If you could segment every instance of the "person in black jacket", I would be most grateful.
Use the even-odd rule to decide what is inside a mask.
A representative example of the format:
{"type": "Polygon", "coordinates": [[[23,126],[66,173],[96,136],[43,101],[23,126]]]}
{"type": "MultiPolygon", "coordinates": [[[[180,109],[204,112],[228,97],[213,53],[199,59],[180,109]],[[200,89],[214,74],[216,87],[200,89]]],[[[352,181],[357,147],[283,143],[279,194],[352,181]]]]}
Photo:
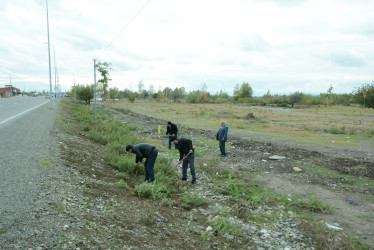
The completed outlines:
{"type": "Polygon", "coordinates": [[[182,180],[185,181],[187,180],[187,170],[189,164],[190,168],[192,179],[191,183],[194,184],[196,183],[196,177],[194,165],[194,161],[195,157],[194,150],[192,143],[193,142],[189,139],[181,138],[179,139],[174,136],[170,139],[175,143],[173,144],[178,144],[178,148],[180,155],[178,164],[181,164],[183,159],[182,172],[182,180]]]}
{"type": "Polygon", "coordinates": [[[146,143],[142,143],[132,146],[133,145],[128,145],[126,146],[126,150],[127,152],[136,154],[136,162],[135,166],[137,167],[138,165],[142,163],[143,158],[147,158],[144,164],[145,166],[145,181],[149,181],[152,182],[155,180],[154,171],[154,166],[156,159],[158,155],[158,151],[154,145],[146,143]]]}
{"type": "MultiPolygon", "coordinates": [[[[177,126],[170,121],[169,121],[167,125],[167,130],[166,135],[170,134],[169,135],[169,141],[168,148],[171,149],[171,144],[172,140],[171,139],[174,135],[177,139],[178,130],[177,126]]],[[[179,148],[178,147],[176,143],[175,145],[175,149],[179,148]]]]}

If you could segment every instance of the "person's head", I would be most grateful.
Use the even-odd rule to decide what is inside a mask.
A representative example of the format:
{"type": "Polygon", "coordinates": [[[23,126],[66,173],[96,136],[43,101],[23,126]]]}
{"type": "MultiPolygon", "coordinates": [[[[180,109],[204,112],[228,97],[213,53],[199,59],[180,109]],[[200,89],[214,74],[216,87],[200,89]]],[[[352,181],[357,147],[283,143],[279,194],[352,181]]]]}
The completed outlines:
{"type": "Polygon", "coordinates": [[[176,144],[178,144],[178,140],[176,136],[173,136],[169,139],[176,144]]]}
{"type": "Polygon", "coordinates": [[[221,126],[223,126],[227,123],[225,121],[221,121],[221,126]]]}
{"type": "Polygon", "coordinates": [[[169,126],[170,127],[172,123],[170,122],[172,121],[168,121],[167,126],[169,126]]]}
{"type": "Polygon", "coordinates": [[[127,145],[126,147],[126,151],[130,153],[134,152],[133,151],[133,146],[131,145],[127,145]]]}

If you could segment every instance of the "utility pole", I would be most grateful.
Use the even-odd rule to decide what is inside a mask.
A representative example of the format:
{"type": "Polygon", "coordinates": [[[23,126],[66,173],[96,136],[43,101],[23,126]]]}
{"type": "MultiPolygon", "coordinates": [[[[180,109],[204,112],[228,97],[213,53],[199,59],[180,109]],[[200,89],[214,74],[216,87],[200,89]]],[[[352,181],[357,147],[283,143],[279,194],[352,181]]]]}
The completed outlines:
{"type": "Polygon", "coordinates": [[[48,0],[46,0],[47,17],[47,28],[48,44],[48,51],[49,67],[49,75],[50,91],[50,101],[51,107],[53,107],[52,96],[52,83],[51,70],[51,66],[50,49],[50,44],[49,29],[49,25],[48,8],[48,0]]]}
{"type": "Polygon", "coordinates": [[[96,90],[96,59],[94,59],[94,103],[95,119],[95,124],[97,121],[97,106],[96,95],[97,97],[96,90]]]}

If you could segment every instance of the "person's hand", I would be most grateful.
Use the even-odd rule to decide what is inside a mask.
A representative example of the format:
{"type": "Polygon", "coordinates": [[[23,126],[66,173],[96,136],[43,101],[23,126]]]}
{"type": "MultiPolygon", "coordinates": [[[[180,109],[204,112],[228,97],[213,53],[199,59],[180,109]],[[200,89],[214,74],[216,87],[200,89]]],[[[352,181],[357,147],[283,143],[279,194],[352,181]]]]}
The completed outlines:
{"type": "Polygon", "coordinates": [[[176,165],[180,165],[182,162],[183,161],[178,161],[178,164],[176,165]]]}
{"type": "Polygon", "coordinates": [[[135,164],[135,168],[136,167],[140,166],[138,165],[142,163],[140,162],[139,162],[135,164]]]}
{"type": "Polygon", "coordinates": [[[222,138],[222,141],[224,141],[224,138],[222,138]]]}
{"type": "Polygon", "coordinates": [[[193,150],[191,148],[189,152],[191,155],[193,152],[193,150]]]}

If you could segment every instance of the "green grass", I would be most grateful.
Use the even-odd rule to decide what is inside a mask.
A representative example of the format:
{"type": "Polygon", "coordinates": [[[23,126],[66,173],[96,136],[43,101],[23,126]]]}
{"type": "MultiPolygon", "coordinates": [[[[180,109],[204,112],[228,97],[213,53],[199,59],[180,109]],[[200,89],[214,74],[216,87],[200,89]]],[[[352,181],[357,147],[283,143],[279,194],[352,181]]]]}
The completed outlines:
{"type": "Polygon", "coordinates": [[[303,199],[296,196],[293,196],[292,201],[293,199],[292,205],[297,208],[298,208],[312,212],[318,212],[328,214],[332,213],[335,209],[334,208],[330,206],[325,204],[321,201],[313,194],[308,194],[308,195],[307,199],[303,199]]]}
{"type": "Polygon", "coordinates": [[[374,189],[374,180],[373,180],[369,178],[360,176],[361,177],[345,174],[340,173],[337,171],[333,170],[313,164],[306,162],[299,162],[302,169],[306,170],[314,174],[316,174],[322,177],[322,178],[331,179],[331,178],[338,179],[340,183],[344,183],[342,184],[347,188],[351,188],[356,186],[361,187],[366,187],[374,189]]]}
{"type": "Polygon", "coordinates": [[[121,180],[113,184],[116,186],[116,187],[126,189],[130,189],[129,185],[123,180],[121,178],[121,180]]]}
{"type": "Polygon", "coordinates": [[[202,197],[202,196],[195,192],[191,193],[185,193],[182,197],[182,201],[181,206],[186,209],[190,209],[194,207],[197,207],[205,205],[207,201],[206,198],[202,197]]]}
{"type": "Polygon", "coordinates": [[[229,219],[224,217],[218,216],[217,216],[207,222],[209,222],[209,223],[217,233],[219,235],[223,235],[226,233],[237,236],[243,235],[243,233],[239,226],[233,222],[229,221],[229,219]]]}
{"type": "Polygon", "coordinates": [[[53,166],[53,162],[51,160],[47,159],[42,159],[38,161],[38,164],[41,166],[53,166]]]}

